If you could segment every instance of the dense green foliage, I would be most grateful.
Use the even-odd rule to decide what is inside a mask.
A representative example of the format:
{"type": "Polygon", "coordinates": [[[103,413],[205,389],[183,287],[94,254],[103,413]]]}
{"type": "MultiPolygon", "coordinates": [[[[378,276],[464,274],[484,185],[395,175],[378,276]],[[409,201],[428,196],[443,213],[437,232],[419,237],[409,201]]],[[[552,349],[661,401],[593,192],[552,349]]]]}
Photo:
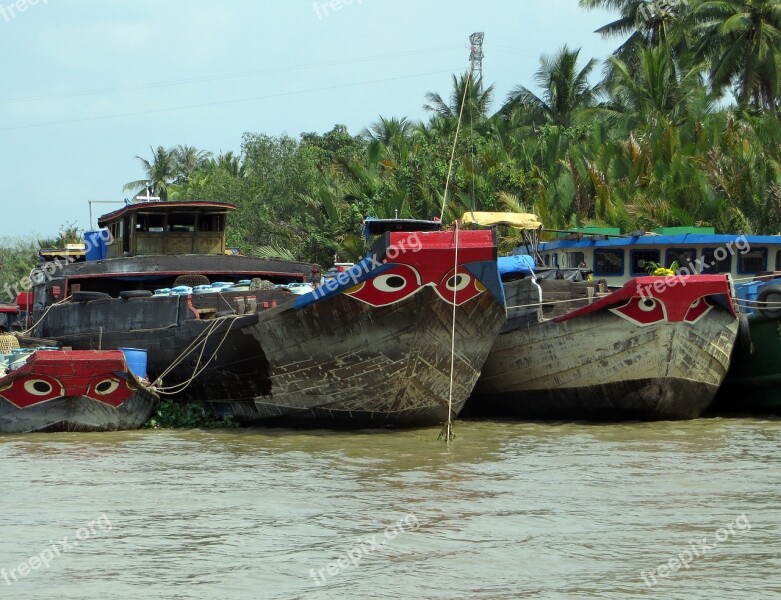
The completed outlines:
{"type": "Polygon", "coordinates": [[[184,429],[201,428],[205,429],[226,428],[234,428],[238,426],[232,419],[223,419],[216,417],[210,408],[198,402],[188,402],[165,400],[160,403],[158,408],[142,428],[149,429],[184,429]]]}
{"type": "Polygon", "coordinates": [[[465,75],[455,77],[449,94],[426,93],[424,108],[431,114],[427,122],[414,123],[405,118],[382,118],[354,136],[341,125],[323,135],[305,133],[299,138],[244,134],[240,155],[213,155],[187,147],[153,149],[153,160],[141,159],[148,179],[129,183],[131,189],[151,183],[154,191],[169,198],[208,199],[236,202],[239,212],[231,221],[229,242],[250,253],[285,254],[322,263],[356,258],[361,253],[360,224],[364,215],[455,219],[467,209],[535,211],[550,229],[592,224],[634,230],[677,225],[711,225],[724,232],[775,233],[781,230],[781,124],[779,120],[781,41],[781,0],[670,1],[622,0],[580,0],[583,7],[617,10],[619,17],[597,33],[620,38],[616,53],[602,65],[603,80],[592,82],[601,65],[566,46],[542,58],[532,86],[518,84],[494,113],[491,109],[495,89],[465,75]],[[444,212],[443,202],[459,117],[460,127],[444,212]]]}
{"type": "Polygon", "coordinates": [[[69,243],[78,243],[83,241],[82,237],[83,233],[79,228],[72,224],[66,224],[61,227],[58,237],[47,239],[37,239],[33,236],[22,239],[5,238],[0,240],[0,303],[14,303],[17,292],[27,289],[25,285],[32,269],[38,264],[38,249],[43,248],[60,248],[69,243]]]}

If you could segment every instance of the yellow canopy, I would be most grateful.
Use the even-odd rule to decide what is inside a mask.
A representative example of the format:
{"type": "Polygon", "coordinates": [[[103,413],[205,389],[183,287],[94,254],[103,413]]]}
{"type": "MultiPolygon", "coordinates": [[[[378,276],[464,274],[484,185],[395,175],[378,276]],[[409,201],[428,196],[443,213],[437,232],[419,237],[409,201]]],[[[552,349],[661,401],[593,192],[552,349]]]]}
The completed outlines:
{"type": "Polygon", "coordinates": [[[506,225],[520,229],[533,230],[539,229],[544,226],[535,215],[526,213],[492,212],[485,212],[469,211],[464,214],[461,220],[462,225],[475,224],[484,226],[499,225],[506,225]]]}

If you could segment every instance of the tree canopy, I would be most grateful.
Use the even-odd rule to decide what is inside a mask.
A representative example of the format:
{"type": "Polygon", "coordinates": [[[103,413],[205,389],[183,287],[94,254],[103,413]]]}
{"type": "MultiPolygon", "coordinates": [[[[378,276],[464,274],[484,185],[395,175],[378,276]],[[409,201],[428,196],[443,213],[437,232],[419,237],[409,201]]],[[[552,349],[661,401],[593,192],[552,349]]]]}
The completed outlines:
{"type": "Polygon", "coordinates": [[[596,32],[616,39],[616,52],[602,64],[566,45],[542,55],[532,82],[518,82],[504,103],[493,109],[494,87],[465,73],[454,75],[451,90],[421,92],[429,120],[417,123],[405,116],[380,116],[355,136],[340,124],[325,134],[305,133],[297,137],[246,133],[239,153],[214,154],[183,145],[171,149],[151,147],[152,159],[139,158],[146,177],[126,184],[135,191],[148,185],[162,197],[233,201],[239,212],[230,222],[230,243],[250,252],[286,252],[298,258],[324,263],[357,258],[362,250],[359,227],[365,215],[431,218],[440,216],[459,116],[461,120],[444,220],[454,219],[468,209],[534,211],[550,229],[594,224],[632,230],[681,225],[710,225],[723,232],[774,233],[781,231],[781,129],[779,120],[781,45],[781,0],[581,0],[581,7],[613,9],[617,17],[596,32]]]}

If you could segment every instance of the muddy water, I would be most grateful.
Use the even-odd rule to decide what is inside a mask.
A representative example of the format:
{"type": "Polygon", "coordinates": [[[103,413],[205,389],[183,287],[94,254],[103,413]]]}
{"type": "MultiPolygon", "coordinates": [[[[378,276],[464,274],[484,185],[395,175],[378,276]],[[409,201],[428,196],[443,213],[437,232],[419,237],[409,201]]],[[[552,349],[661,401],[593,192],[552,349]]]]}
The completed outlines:
{"type": "Polygon", "coordinates": [[[57,599],[458,598],[751,598],[781,597],[781,421],[715,419],[678,423],[597,426],[461,422],[455,427],[458,437],[450,449],[436,439],[439,430],[385,433],[305,433],[285,431],[155,432],[0,437],[0,598],[57,599]]]}

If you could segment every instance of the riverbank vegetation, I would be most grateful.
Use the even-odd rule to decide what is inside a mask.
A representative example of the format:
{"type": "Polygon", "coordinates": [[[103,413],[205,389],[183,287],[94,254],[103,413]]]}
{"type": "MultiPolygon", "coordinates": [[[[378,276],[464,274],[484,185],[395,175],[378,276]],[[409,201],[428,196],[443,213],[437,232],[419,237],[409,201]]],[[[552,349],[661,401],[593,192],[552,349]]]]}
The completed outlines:
{"type": "Polygon", "coordinates": [[[772,233],[781,232],[781,124],[779,120],[781,45],[781,0],[656,0],[579,0],[582,8],[610,8],[617,16],[596,33],[616,40],[616,53],[602,63],[566,45],[542,55],[533,82],[520,82],[506,98],[496,98],[492,84],[472,79],[468,73],[454,75],[450,91],[420,93],[429,118],[419,123],[401,115],[383,116],[354,134],[339,124],[325,134],[304,133],[296,137],[245,133],[240,152],[216,154],[189,146],[152,147],[147,157],[138,157],[143,172],[125,188],[135,193],[151,182],[151,192],[168,199],[204,199],[235,202],[239,209],[229,223],[229,244],[251,255],[277,255],[328,264],[357,258],[361,252],[360,224],[365,215],[454,219],[468,209],[534,211],[549,229],[587,225],[610,226],[632,231],[664,226],[709,225],[721,232],[772,233]],[[442,214],[445,184],[459,116],[463,115],[446,207],[442,214]]]}
{"type": "Polygon", "coordinates": [[[208,406],[196,401],[183,401],[163,400],[155,412],[145,424],[143,429],[192,429],[196,428],[205,429],[236,428],[237,424],[230,418],[218,418],[208,406]]]}
{"type": "Polygon", "coordinates": [[[326,134],[304,133],[298,138],[250,133],[243,136],[240,154],[213,154],[186,147],[152,149],[152,160],[141,159],[154,191],[169,198],[226,200],[238,203],[238,216],[231,221],[230,243],[252,253],[285,249],[297,258],[325,263],[356,258],[361,251],[360,224],[364,215],[439,218],[458,116],[463,115],[444,220],[450,221],[468,209],[534,211],[550,229],[599,224],[632,231],[664,226],[710,225],[723,232],[774,233],[781,231],[781,139],[779,74],[781,35],[781,2],[777,0],[650,2],[639,0],[581,0],[581,7],[615,9],[619,16],[596,33],[616,38],[617,51],[602,64],[566,45],[542,57],[532,85],[518,85],[506,99],[494,98],[494,87],[464,74],[453,77],[452,88],[445,94],[430,92],[424,96],[429,119],[418,124],[402,116],[382,117],[355,136],[339,125],[326,134]]]}

